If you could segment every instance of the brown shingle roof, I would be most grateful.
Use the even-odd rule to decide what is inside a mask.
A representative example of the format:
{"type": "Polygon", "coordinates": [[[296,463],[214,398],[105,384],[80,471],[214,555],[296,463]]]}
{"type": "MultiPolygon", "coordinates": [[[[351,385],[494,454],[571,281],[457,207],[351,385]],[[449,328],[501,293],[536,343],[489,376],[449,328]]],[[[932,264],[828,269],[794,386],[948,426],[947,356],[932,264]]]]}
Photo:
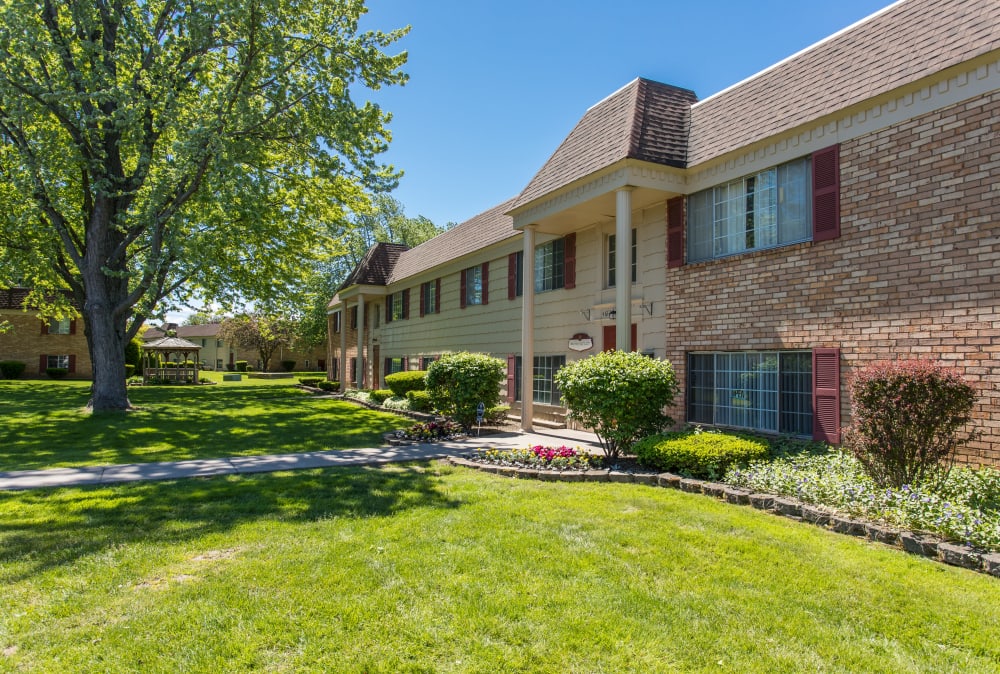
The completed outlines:
{"type": "Polygon", "coordinates": [[[480,214],[413,248],[404,252],[399,258],[389,279],[389,283],[400,281],[491,245],[521,234],[513,228],[513,219],[504,213],[514,205],[514,198],[480,214]]]}
{"type": "Polygon", "coordinates": [[[1000,2],[996,0],[910,0],[897,4],[731,88],[692,106],[688,163],[692,166],[809,122],[996,49],[1000,48],[1000,2]]]}
{"type": "Polygon", "coordinates": [[[514,207],[522,205],[627,158],[633,158],[678,167],[686,166],[686,149],[690,106],[698,99],[692,91],[644,79],[638,78],[589,109],[569,135],[516,199],[514,207]]]}
{"type": "Polygon", "coordinates": [[[379,242],[371,246],[360,263],[355,268],[347,279],[340,287],[341,289],[356,285],[386,285],[394,267],[401,254],[409,249],[405,245],[379,242]]]}

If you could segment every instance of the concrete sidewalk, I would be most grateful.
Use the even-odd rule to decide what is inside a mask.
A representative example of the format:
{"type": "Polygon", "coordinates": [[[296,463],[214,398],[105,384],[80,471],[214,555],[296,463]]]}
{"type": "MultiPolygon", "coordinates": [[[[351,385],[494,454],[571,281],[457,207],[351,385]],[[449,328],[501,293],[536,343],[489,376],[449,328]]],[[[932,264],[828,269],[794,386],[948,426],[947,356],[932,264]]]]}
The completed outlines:
{"type": "Polygon", "coordinates": [[[509,432],[436,443],[348,450],[334,450],[296,454],[236,457],[153,463],[142,463],[72,468],[0,472],[0,491],[107,484],[147,480],[165,480],[196,477],[245,474],[302,469],[362,465],[375,465],[384,463],[427,460],[461,455],[479,448],[514,448],[538,445],[555,446],[566,445],[597,453],[602,451],[595,435],[585,432],[561,429],[531,433],[509,432]]]}

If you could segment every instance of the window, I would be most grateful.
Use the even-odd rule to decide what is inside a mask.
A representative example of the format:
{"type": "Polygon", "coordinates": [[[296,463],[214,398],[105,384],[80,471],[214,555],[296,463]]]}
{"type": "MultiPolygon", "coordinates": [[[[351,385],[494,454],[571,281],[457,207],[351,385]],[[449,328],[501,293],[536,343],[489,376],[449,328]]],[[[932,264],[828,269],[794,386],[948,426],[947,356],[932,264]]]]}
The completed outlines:
{"type": "Polygon", "coordinates": [[[216,359],[216,370],[222,370],[224,366],[223,364],[223,360],[221,359],[216,359]]]}
{"type": "Polygon", "coordinates": [[[541,292],[563,288],[565,283],[564,266],[564,239],[558,239],[536,246],[534,263],[535,277],[535,292],[541,292]]]}
{"type": "MultiPolygon", "coordinates": [[[[612,234],[607,237],[608,263],[607,288],[615,287],[616,283],[616,234],[612,234]]],[[[631,231],[631,283],[636,283],[637,275],[637,231],[633,228],[631,231]]]]}
{"type": "Polygon", "coordinates": [[[688,421],[804,436],[812,435],[813,429],[812,388],[812,351],[781,351],[777,352],[734,352],[694,353],[688,355],[688,382],[687,411],[688,421]]]}
{"type": "Polygon", "coordinates": [[[463,272],[464,278],[464,306],[485,304],[483,289],[484,285],[483,280],[483,265],[477,265],[467,269],[463,272]]]}
{"type": "Polygon", "coordinates": [[[216,341],[217,348],[222,348],[223,346],[223,339],[222,341],[221,339],[216,341]]]}
{"type": "Polygon", "coordinates": [[[428,314],[434,314],[439,313],[438,301],[440,284],[440,278],[433,281],[421,284],[421,316],[428,314]]]}
{"type": "Polygon", "coordinates": [[[357,329],[358,325],[358,308],[359,307],[355,306],[350,308],[350,329],[357,329]]]}
{"type": "Polygon", "coordinates": [[[201,345],[202,347],[206,347],[207,345],[207,339],[204,339],[204,338],[199,341],[201,341],[201,345]]]}
{"type": "Polygon", "coordinates": [[[508,255],[508,299],[512,300],[523,295],[523,251],[518,251],[508,255]]]}
{"type": "Polygon", "coordinates": [[[409,318],[409,289],[404,289],[391,294],[387,297],[386,314],[386,322],[401,320],[409,318]]]}
{"type": "MultiPolygon", "coordinates": [[[[48,334],[57,335],[68,335],[72,334],[72,319],[68,318],[64,318],[62,319],[51,319],[48,324],[48,334]]],[[[52,367],[62,367],[60,366],[49,366],[52,367]]]]}
{"type": "Polygon", "coordinates": [[[425,356],[420,358],[420,369],[425,372],[429,367],[431,363],[435,362],[439,358],[436,356],[425,356]]]}
{"type": "Polygon", "coordinates": [[[812,236],[811,159],[806,157],[693,194],[689,197],[688,216],[687,259],[693,262],[809,240],[812,236]]]}
{"type": "Polygon", "coordinates": [[[46,359],[46,368],[60,368],[70,370],[70,355],[48,355],[46,359]]]}
{"type": "Polygon", "coordinates": [[[304,362],[304,369],[307,371],[311,370],[310,369],[311,362],[309,359],[305,359],[304,362]]]}
{"type": "MultiPolygon", "coordinates": [[[[565,356],[534,356],[532,396],[535,403],[551,405],[558,405],[562,399],[558,389],[555,385],[553,378],[555,372],[565,365],[565,356]]],[[[515,400],[521,401],[522,367],[522,356],[517,356],[515,362],[515,400]]]]}
{"type": "Polygon", "coordinates": [[[398,372],[402,372],[406,370],[406,357],[393,357],[385,359],[385,375],[393,374],[398,372]]]}
{"type": "Polygon", "coordinates": [[[341,330],[341,312],[335,312],[332,316],[333,333],[339,334],[341,330]]]}

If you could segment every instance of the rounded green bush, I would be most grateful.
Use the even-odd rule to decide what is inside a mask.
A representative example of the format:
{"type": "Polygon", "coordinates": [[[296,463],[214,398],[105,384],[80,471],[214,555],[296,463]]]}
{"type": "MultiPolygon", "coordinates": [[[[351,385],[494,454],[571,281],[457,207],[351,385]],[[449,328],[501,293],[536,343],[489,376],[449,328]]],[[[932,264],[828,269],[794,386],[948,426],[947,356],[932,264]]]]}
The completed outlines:
{"type": "Polygon", "coordinates": [[[370,392],[369,399],[374,404],[380,405],[387,399],[393,396],[393,391],[386,389],[378,389],[370,392]]]}
{"type": "Polygon", "coordinates": [[[721,479],[730,467],[766,459],[769,454],[768,444],[762,440],[729,433],[690,430],[649,436],[635,444],[633,449],[640,463],[660,471],[670,472],[701,479],[721,479]]]}
{"type": "Polygon", "coordinates": [[[69,372],[67,368],[47,368],[45,371],[48,376],[53,379],[61,379],[66,377],[69,372]]]}
{"type": "Polygon", "coordinates": [[[318,387],[322,390],[330,392],[338,391],[340,387],[340,382],[336,381],[318,381],[318,387]]]}
{"type": "Polygon", "coordinates": [[[135,365],[131,363],[125,363],[125,372],[126,378],[130,378],[133,376],[135,369],[135,365]]]}
{"type": "Polygon", "coordinates": [[[406,397],[409,391],[424,390],[425,388],[426,371],[414,370],[415,371],[398,372],[385,376],[385,383],[387,388],[391,390],[396,397],[406,397]]]}
{"type": "Polygon", "coordinates": [[[434,410],[433,404],[430,393],[424,390],[412,390],[406,393],[406,397],[410,403],[410,410],[418,412],[429,413],[434,410]]]}
{"type": "Polygon", "coordinates": [[[23,374],[26,368],[26,363],[19,361],[7,360],[9,361],[0,361],[0,374],[2,374],[4,379],[17,379],[23,374]]]}
{"type": "Polygon", "coordinates": [[[236,371],[243,372],[248,372],[248,361],[244,360],[239,360],[235,362],[236,371]]]}
{"type": "Polygon", "coordinates": [[[467,428],[475,424],[478,404],[482,402],[487,410],[501,403],[500,385],[506,378],[506,363],[500,359],[479,353],[460,352],[444,355],[430,365],[427,372],[426,385],[436,408],[467,428]]]}
{"type": "Polygon", "coordinates": [[[322,380],[319,378],[299,378],[300,385],[311,387],[318,387],[318,385],[322,380]]]}

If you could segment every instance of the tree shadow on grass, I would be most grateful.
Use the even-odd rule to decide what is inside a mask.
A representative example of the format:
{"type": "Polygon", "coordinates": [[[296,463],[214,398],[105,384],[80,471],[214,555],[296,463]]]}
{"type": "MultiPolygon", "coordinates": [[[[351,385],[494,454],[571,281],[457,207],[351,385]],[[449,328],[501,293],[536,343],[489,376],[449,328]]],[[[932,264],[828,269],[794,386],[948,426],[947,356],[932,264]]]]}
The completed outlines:
{"type": "Polygon", "coordinates": [[[0,470],[36,469],[57,466],[99,465],[316,451],[382,445],[382,434],[405,425],[406,420],[334,400],[312,398],[297,389],[282,387],[239,388],[197,387],[149,387],[137,392],[132,402],[141,409],[131,413],[91,415],[80,410],[87,399],[83,389],[58,389],[36,383],[11,391],[12,399],[0,404],[14,421],[0,431],[0,470]]]}
{"type": "Polygon", "coordinates": [[[263,521],[302,523],[331,518],[389,517],[409,509],[424,508],[449,509],[461,506],[461,501],[444,495],[437,465],[424,463],[369,467],[351,467],[253,475],[218,477],[69,489],[41,490],[0,495],[0,531],[0,566],[25,567],[4,580],[14,582],[122,546],[143,543],[151,546],[181,544],[212,534],[225,533],[245,524],[263,521]]]}

